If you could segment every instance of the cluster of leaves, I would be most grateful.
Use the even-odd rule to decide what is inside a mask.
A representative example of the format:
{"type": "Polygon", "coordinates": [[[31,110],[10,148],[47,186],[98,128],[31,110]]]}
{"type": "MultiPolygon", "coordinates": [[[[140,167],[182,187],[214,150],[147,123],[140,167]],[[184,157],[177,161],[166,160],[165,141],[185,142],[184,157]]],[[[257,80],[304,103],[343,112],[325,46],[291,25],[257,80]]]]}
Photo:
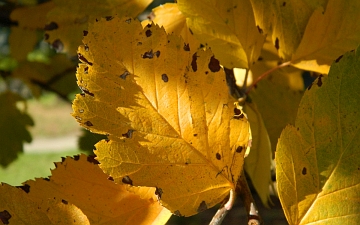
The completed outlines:
{"type": "MultiPolygon", "coordinates": [[[[331,224],[355,224],[360,218],[360,163],[359,145],[360,125],[359,112],[360,58],[358,46],[360,42],[360,1],[279,1],[273,0],[199,1],[181,0],[154,8],[151,20],[139,22],[134,18],[152,1],[95,1],[77,4],[54,0],[36,6],[16,9],[10,16],[19,23],[13,32],[12,55],[21,63],[10,75],[24,80],[36,95],[40,83],[62,95],[69,91],[56,86],[58,74],[71,72],[70,58],[77,52],[79,63],[76,74],[77,84],[82,91],[73,102],[73,115],[80,125],[92,132],[108,136],[95,145],[96,159],[82,155],[64,159],[52,173],[52,177],[25,182],[20,190],[3,183],[0,187],[0,218],[4,223],[26,221],[36,224],[43,223],[148,224],[165,223],[171,215],[190,216],[214,206],[230,196],[224,207],[231,208],[234,192],[247,188],[238,184],[244,167],[265,206],[269,201],[270,170],[274,154],[276,162],[277,190],[287,219],[290,224],[305,224],[325,221],[331,224]],[[27,61],[20,49],[31,49],[35,42],[21,40],[26,33],[45,28],[45,38],[57,51],[67,53],[54,55],[49,64],[27,61]],[[301,75],[306,70],[322,74],[305,90],[301,75]],[[241,89],[234,86],[235,76],[241,81],[241,89]],[[248,95],[246,102],[240,100],[244,95],[248,95]]],[[[6,108],[5,113],[23,118],[18,122],[22,128],[32,123],[27,114],[16,109],[17,96],[4,92],[12,102],[11,113],[6,108]]]]}

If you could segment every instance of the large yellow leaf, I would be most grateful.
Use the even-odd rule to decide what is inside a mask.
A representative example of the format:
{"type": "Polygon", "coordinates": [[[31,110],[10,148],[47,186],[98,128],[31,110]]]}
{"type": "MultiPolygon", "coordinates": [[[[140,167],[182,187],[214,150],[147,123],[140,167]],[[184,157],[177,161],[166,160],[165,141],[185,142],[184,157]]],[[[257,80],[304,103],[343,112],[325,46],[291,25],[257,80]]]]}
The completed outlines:
{"type": "Polygon", "coordinates": [[[9,36],[9,43],[11,55],[14,58],[19,61],[26,60],[27,58],[28,53],[32,51],[34,48],[38,40],[38,36],[36,31],[17,27],[11,27],[11,32],[9,36]]]}
{"type": "Polygon", "coordinates": [[[36,201],[27,194],[30,191],[29,186],[23,186],[19,188],[14,187],[0,182],[0,220],[5,224],[28,225],[51,224],[73,224],[86,225],[90,224],[85,215],[74,205],[62,199],[57,198],[53,196],[49,198],[36,199],[36,201]]]}
{"type": "Polygon", "coordinates": [[[73,104],[74,116],[81,125],[95,132],[109,135],[109,140],[99,142],[96,146],[96,154],[102,169],[113,177],[116,182],[140,186],[156,187],[162,204],[177,215],[189,216],[214,206],[225,198],[235,187],[243,165],[243,159],[249,136],[249,125],[240,108],[229,98],[224,73],[211,51],[200,50],[192,55],[184,47],[184,41],[179,37],[166,34],[164,30],[154,25],[149,25],[143,30],[139,22],[129,19],[116,17],[108,22],[105,18],[91,25],[78,54],[81,61],[77,72],[78,84],[85,93],[77,96],[73,104]]]}
{"type": "Polygon", "coordinates": [[[23,142],[31,142],[32,138],[30,132],[27,130],[30,125],[31,127],[34,123],[30,116],[26,113],[26,108],[22,109],[18,108],[17,104],[23,100],[20,96],[11,92],[4,92],[0,94],[0,143],[2,143],[0,150],[0,166],[6,167],[13,161],[17,158],[17,154],[23,152],[23,142]]]}
{"type": "Polygon", "coordinates": [[[333,61],[346,52],[356,48],[360,42],[360,13],[360,1],[356,0],[343,1],[333,0],[329,0],[329,1],[325,9],[316,9],[310,18],[305,30],[301,41],[298,47],[294,53],[291,60],[293,61],[295,66],[304,69],[316,71],[322,73],[328,73],[329,67],[325,67],[324,65],[331,65],[333,61]],[[309,60],[313,65],[308,62],[309,60]]]}
{"type": "Polygon", "coordinates": [[[151,0],[134,0],[130,1],[126,0],[94,0],[90,1],[84,0],[70,1],[54,0],[55,6],[47,15],[47,24],[45,27],[46,33],[45,38],[57,51],[64,52],[74,55],[78,46],[81,44],[81,40],[84,33],[87,30],[88,22],[94,22],[95,20],[105,16],[110,20],[114,15],[135,17],[140,13],[153,1],[151,0]]]}
{"type": "Polygon", "coordinates": [[[188,0],[178,0],[179,8],[182,13],[187,17],[187,23],[194,35],[200,42],[209,46],[225,67],[232,68],[236,67],[241,68],[250,68],[253,63],[257,60],[264,42],[265,38],[261,33],[256,26],[253,12],[251,4],[249,0],[234,0],[230,1],[212,0],[213,1],[203,0],[196,1],[188,0]]]}
{"type": "Polygon", "coordinates": [[[346,54],[338,63],[333,64],[328,77],[320,76],[306,92],[302,99],[294,126],[287,126],[281,135],[276,152],[276,167],[279,195],[286,216],[290,224],[357,224],[360,220],[360,171],[359,167],[360,157],[359,147],[360,143],[360,121],[359,116],[360,94],[359,90],[360,82],[359,76],[360,72],[360,61],[359,48],[357,51],[346,54]]]}
{"type": "Polygon", "coordinates": [[[143,187],[135,192],[146,193],[142,199],[137,195],[126,190],[126,186],[121,184],[116,184],[98,167],[98,163],[93,157],[82,154],[73,158],[68,157],[61,162],[55,163],[56,167],[52,172],[50,179],[37,179],[34,181],[28,181],[23,185],[29,188],[28,197],[37,204],[45,199],[50,199],[57,198],[75,205],[84,213],[91,224],[165,224],[172,214],[160,205],[155,194],[155,188],[151,188],[143,187]]]}

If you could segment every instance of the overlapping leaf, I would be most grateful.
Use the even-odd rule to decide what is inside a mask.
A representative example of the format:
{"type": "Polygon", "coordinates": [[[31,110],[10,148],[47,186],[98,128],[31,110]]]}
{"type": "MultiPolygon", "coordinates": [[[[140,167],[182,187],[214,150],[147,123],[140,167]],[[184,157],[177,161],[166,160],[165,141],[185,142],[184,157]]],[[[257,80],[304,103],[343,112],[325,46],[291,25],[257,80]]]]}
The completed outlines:
{"type": "Polygon", "coordinates": [[[360,71],[360,59],[359,48],[354,52],[347,53],[338,63],[333,64],[328,77],[320,76],[313,84],[305,94],[301,102],[294,127],[289,125],[282,133],[277,147],[276,156],[278,190],[285,214],[290,224],[308,224],[319,223],[340,224],[356,224],[360,219],[360,206],[359,202],[360,196],[360,172],[359,168],[360,156],[359,150],[360,130],[359,108],[360,102],[360,81],[359,77],[360,71]]]}
{"type": "Polygon", "coordinates": [[[85,94],[78,95],[73,104],[74,116],[81,125],[95,132],[108,135],[109,140],[99,142],[96,146],[96,154],[102,169],[113,177],[116,182],[140,186],[156,187],[161,203],[175,214],[189,216],[213,206],[223,200],[235,186],[242,169],[243,159],[249,136],[249,126],[243,113],[229,98],[224,74],[219,64],[210,51],[201,50],[191,55],[182,38],[172,35],[167,35],[164,30],[154,25],[149,25],[143,30],[139,22],[126,18],[120,19],[116,17],[109,21],[103,19],[89,27],[89,34],[83,39],[84,45],[79,48],[79,58],[82,62],[77,71],[78,84],[85,94]]]}
{"type": "Polygon", "coordinates": [[[209,46],[225,67],[232,68],[236,67],[243,68],[250,68],[253,63],[257,60],[264,42],[265,38],[261,33],[256,26],[253,12],[251,4],[249,0],[220,1],[220,0],[207,1],[203,0],[198,1],[182,0],[178,1],[180,11],[187,17],[187,23],[194,35],[201,43],[209,46]]]}
{"type": "Polygon", "coordinates": [[[5,92],[0,95],[0,142],[3,144],[0,148],[0,166],[6,166],[10,163],[17,158],[17,154],[23,152],[23,142],[31,142],[32,138],[27,128],[33,125],[33,121],[29,115],[27,114],[26,110],[20,110],[16,105],[18,102],[23,100],[19,95],[9,92],[5,92]]]}

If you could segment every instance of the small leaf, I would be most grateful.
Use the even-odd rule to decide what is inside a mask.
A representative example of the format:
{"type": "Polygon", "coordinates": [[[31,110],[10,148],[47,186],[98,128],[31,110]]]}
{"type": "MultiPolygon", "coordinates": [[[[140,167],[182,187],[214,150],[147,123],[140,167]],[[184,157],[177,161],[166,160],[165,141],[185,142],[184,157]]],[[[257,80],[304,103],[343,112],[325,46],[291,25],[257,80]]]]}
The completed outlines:
{"type": "Polygon", "coordinates": [[[236,67],[243,68],[250,68],[255,61],[257,60],[264,42],[265,38],[259,31],[256,26],[253,12],[251,4],[249,0],[222,1],[218,0],[209,2],[204,0],[193,1],[187,0],[178,0],[179,9],[187,18],[187,23],[194,35],[202,44],[207,45],[211,48],[215,55],[221,62],[221,64],[228,68],[232,68],[236,67]]]}
{"type": "Polygon", "coordinates": [[[29,126],[33,126],[33,121],[30,116],[26,112],[26,110],[21,110],[15,105],[19,102],[24,100],[18,95],[10,92],[5,92],[0,95],[0,143],[2,143],[2,147],[0,149],[0,165],[6,167],[13,161],[17,158],[17,154],[23,152],[23,142],[31,142],[32,140],[30,132],[27,130],[29,126]]]}
{"type": "Polygon", "coordinates": [[[116,17],[109,22],[104,19],[89,26],[89,34],[83,39],[84,45],[79,48],[79,55],[82,62],[77,71],[78,84],[84,91],[84,95],[78,95],[73,104],[74,116],[82,119],[77,121],[90,131],[108,135],[109,140],[98,142],[95,153],[100,163],[100,167],[117,182],[138,186],[155,187],[162,192],[160,200],[162,204],[175,214],[186,216],[193,215],[206,208],[212,207],[224,199],[235,187],[243,166],[243,160],[249,137],[249,125],[241,109],[229,97],[223,70],[213,71],[208,67],[216,66],[210,50],[200,50],[193,55],[183,49],[183,40],[179,37],[166,34],[164,30],[155,25],[142,29],[140,23],[126,18],[120,19],[116,17]]]}
{"type": "Polygon", "coordinates": [[[320,76],[305,93],[301,101],[294,126],[287,126],[282,133],[276,150],[276,168],[279,196],[287,219],[290,224],[309,224],[326,222],[330,224],[356,224],[360,219],[360,206],[359,202],[360,196],[360,171],[359,167],[360,157],[359,150],[360,130],[359,107],[360,103],[359,92],[360,81],[359,77],[360,71],[360,61],[359,48],[355,52],[346,53],[339,62],[332,65],[328,77],[320,76]]]}

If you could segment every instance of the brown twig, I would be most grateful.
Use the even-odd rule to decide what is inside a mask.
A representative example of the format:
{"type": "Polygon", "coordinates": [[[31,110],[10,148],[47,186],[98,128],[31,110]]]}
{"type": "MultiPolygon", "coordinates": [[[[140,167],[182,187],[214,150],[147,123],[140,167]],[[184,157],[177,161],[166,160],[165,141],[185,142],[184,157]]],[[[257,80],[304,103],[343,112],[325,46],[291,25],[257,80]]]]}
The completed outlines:
{"type": "Polygon", "coordinates": [[[237,184],[236,191],[238,193],[239,193],[241,199],[244,203],[247,214],[248,220],[248,225],[258,225],[263,224],[262,220],[258,212],[255,202],[253,198],[245,176],[244,169],[237,184]]]}
{"type": "Polygon", "coordinates": [[[219,209],[213,217],[209,225],[220,225],[227,214],[231,209],[235,201],[235,194],[233,190],[230,190],[230,195],[228,201],[219,208],[219,209]]]}
{"type": "Polygon", "coordinates": [[[246,95],[248,95],[251,90],[256,86],[259,81],[263,79],[271,73],[279,69],[290,65],[291,63],[291,61],[287,61],[289,62],[285,62],[273,68],[272,68],[264,73],[258,77],[246,91],[246,95]]]}

